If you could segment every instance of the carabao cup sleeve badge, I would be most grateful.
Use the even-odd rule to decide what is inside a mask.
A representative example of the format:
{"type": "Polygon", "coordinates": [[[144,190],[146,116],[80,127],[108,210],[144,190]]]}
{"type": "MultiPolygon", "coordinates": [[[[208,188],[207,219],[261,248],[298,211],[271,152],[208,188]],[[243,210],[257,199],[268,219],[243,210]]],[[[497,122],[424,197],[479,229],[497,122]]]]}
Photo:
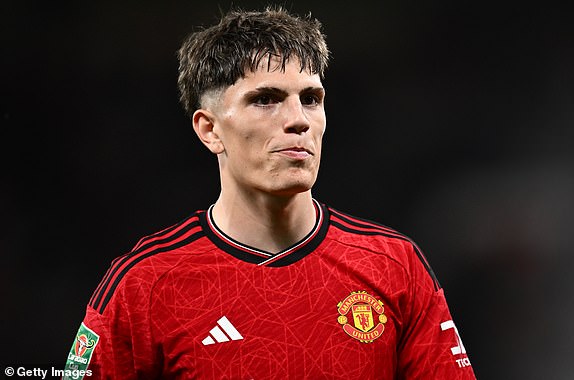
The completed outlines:
{"type": "Polygon", "coordinates": [[[99,341],[100,337],[83,323],[82,323],[78,331],[67,358],[65,369],[70,370],[86,371],[94,351],[99,341]]]}
{"type": "Polygon", "coordinates": [[[341,324],[344,331],[351,337],[365,343],[370,343],[382,336],[387,320],[383,303],[371,295],[364,291],[353,292],[337,305],[339,315],[337,321],[341,324]]]}

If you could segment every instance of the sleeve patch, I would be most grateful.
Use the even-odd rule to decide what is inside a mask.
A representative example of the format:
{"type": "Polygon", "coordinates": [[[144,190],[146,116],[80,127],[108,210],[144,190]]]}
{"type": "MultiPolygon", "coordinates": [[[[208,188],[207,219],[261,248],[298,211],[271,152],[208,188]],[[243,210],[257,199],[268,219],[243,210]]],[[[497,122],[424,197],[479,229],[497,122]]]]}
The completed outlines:
{"type": "MultiPolygon", "coordinates": [[[[67,373],[70,372],[75,374],[74,379],[83,379],[85,374],[86,375],[90,376],[87,369],[93,353],[101,337],[83,323],[82,322],[68,355],[64,371],[67,373]]],[[[69,377],[64,376],[64,380],[69,377]]]]}

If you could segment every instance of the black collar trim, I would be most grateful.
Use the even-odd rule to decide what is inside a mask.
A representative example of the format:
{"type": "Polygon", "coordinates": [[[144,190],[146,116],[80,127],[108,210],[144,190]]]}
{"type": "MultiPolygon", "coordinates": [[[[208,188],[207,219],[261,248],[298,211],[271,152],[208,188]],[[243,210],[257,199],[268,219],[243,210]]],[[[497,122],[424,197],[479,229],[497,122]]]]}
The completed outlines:
{"type": "Polygon", "coordinates": [[[321,204],[313,199],[313,203],[316,211],[316,221],[314,227],[303,239],[282,251],[276,253],[272,253],[246,245],[232,238],[223,232],[215,223],[212,216],[213,204],[206,212],[201,214],[200,221],[207,236],[217,247],[237,258],[244,261],[258,265],[263,265],[275,267],[285,266],[294,263],[309,254],[322,242],[326,235],[329,223],[329,214],[326,206],[321,204]]]}

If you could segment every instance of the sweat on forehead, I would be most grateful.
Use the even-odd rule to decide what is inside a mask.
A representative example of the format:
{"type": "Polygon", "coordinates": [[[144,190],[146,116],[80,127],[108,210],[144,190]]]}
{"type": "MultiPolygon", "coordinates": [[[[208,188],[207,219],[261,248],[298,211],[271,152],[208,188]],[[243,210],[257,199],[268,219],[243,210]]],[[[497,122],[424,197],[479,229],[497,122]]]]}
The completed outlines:
{"type": "Polygon", "coordinates": [[[279,7],[275,7],[259,12],[234,10],[223,16],[219,23],[191,34],[186,38],[178,52],[179,64],[178,84],[180,92],[180,100],[189,117],[198,108],[201,97],[207,91],[224,88],[233,84],[247,72],[265,68],[269,70],[284,70],[286,63],[294,58],[299,62],[301,69],[323,77],[329,58],[329,53],[321,27],[320,22],[309,15],[302,17],[292,14],[279,7]]]}

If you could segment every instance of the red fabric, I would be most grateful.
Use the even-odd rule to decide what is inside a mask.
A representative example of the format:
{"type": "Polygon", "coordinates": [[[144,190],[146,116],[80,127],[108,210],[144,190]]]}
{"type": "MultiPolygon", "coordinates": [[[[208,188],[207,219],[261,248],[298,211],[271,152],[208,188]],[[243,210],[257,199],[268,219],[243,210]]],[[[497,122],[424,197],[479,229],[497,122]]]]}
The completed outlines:
{"type": "MultiPolygon", "coordinates": [[[[102,296],[99,303],[95,302],[97,293],[88,307],[84,323],[101,337],[89,365],[93,378],[134,379],[175,378],[230,379],[323,379],[475,379],[465,352],[453,354],[453,349],[463,351],[454,328],[441,329],[441,323],[452,320],[442,289],[438,289],[418,249],[407,238],[385,227],[356,219],[323,207],[324,222],[329,224],[325,234],[316,234],[312,252],[289,265],[275,267],[250,263],[233,256],[214,243],[212,234],[206,231],[206,212],[199,212],[175,229],[163,233],[175,242],[182,240],[178,236],[196,236],[192,242],[169,250],[170,242],[157,235],[138,243],[140,255],[150,254],[124,271],[106,275],[119,280],[115,288],[111,282],[100,286],[102,296]],[[362,342],[345,332],[337,306],[353,292],[362,292],[381,302],[384,309],[385,323],[380,322],[377,303],[372,309],[373,322],[383,333],[371,342],[362,342]],[[224,342],[206,345],[202,343],[224,315],[243,338],[224,342]],[[183,233],[176,232],[192,222],[197,223],[183,233]],[[110,301],[102,307],[102,299],[108,295],[110,301]]],[[[369,309],[365,302],[356,302],[357,310],[369,309]]],[[[350,310],[346,317],[351,327],[353,316],[350,310]]],[[[119,264],[115,261],[116,266],[129,267],[129,261],[119,264]]]]}

